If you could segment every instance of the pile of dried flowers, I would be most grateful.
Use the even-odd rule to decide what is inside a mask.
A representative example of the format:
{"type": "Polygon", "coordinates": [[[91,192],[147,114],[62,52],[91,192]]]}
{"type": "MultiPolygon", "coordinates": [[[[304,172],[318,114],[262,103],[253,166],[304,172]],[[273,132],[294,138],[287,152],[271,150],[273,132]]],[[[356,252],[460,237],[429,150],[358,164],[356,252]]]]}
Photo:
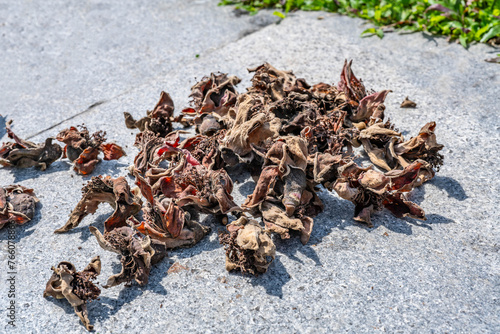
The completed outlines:
{"type": "MultiPolygon", "coordinates": [[[[424,125],[417,137],[406,140],[390,121],[385,119],[384,101],[390,90],[368,91],[351,69],[351,62],[345,61],[338,85],[320,83],[312,86],[289,71],[278,70],[267,63],[250,70],[254,74],[251,87],[241,94],[234,87],[241,81],[237,77],[219,73],[205,77],[191,88],[192,106],[183,110],[180,116],[174,117],[174,104],[168,93],[162,92],[159,102],[144,118],[137,120],[125,112],[126,127],[139,129],[134,145],[140,149],[129,171],[135,178],[137,187],[131,188],[124,177],[94,176],[83,189],[83,196],[71,214],[67,223],[54,232],[63,233],[77,226],[87,214],[95,212],[100,203],[108,202],[115,211],[106,221],[103,233],[91,225],[90,229],[102,248],[121,255],[122,271],[109,278],[105,288],[134,281],[141,285],[147,284],[151,266],[165,257],[167,249],[193,246],[207,234],[209,229],[198,222],[200,214],[211,214],[227,228],[218,235],[226,253],[226,268],[256,275],[266,272],[275,257],[276,248],[270,235],[275,234],[286,240],[296,234],[304,245],[308,242],[314,227],[314,217],[323,212],[323,204],[317,194],[322,187],[355,204],[354,219],[370,227],[373,213],[385,208],[397,217],[410,217],[425,220],[425,212],[408,198],[408,193],[433,177],[444,161],[439,151],[444,147],[436,142],[434,121],[424,125]],[[234,185],[227,171],[238,163],[245,165],[256,181],[255,189],[240,206],[234,202],[231,193],[234,185]],[[358,147],[362,148],[372,163],[385,172],[356,164],[354,149],[358,147]],[[174,130],[173,122],[195,127],[196,135],[181,138],[186,131],[174,130]],[[237,218],[229,223],[229,214],[237,218]]],[[[44,169],[63,154],[72,161],[77,172],[88,175],[94,169],[99,152],[103,152],[106,159],[116,159],[125,154],[117,144],[104,144],[104,134],[100,132],[90,135],[86,128],[79,130],[75,127],[62,131],[56,138],[67,145],[63,150],[49,138],[43,145],[20,140],[7,126],[8,135],[16,142],[5,144],[0,150],[0,163],[20,167],[38,166],[44,169]]],[[[68,299],[86,327],[90,329],[85,304],[99,295],[100,291],[91,281],[100,273],[100,259],[95,259],[83,272],[77,273],[71,263],[61,262],[49,281],[45,294],[68,299]]],[[[0,190],[1,222],[17,219],[15,205],[6,205],[5,194],[10,188],[0,190]]],[[[21,193],[31,192],[21,187],[21,193]]]]}

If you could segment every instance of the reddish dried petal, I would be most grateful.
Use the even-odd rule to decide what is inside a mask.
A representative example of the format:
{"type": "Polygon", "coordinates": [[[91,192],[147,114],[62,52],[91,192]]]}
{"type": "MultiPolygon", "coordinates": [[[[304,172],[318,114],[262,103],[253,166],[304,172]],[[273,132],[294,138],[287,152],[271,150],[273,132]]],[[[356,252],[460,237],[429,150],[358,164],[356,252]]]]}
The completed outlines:
{"type": "Polygon", "coordinates": [[[118,145],[113,143],[106,143],[108,144],[103,144],[99,147],[104,154],[104,160],[116,160],[123,156],[127,155],[126,154],[122,148],[118,145]]]}
{"type": "Polygon", "coordinates": [[[85,175],[90,174],[94,169],[96,165],[99,161],[97,158],[99,151],[97,148],[87,147],[74,162],[74,169],[79,173],[85,175]]]}

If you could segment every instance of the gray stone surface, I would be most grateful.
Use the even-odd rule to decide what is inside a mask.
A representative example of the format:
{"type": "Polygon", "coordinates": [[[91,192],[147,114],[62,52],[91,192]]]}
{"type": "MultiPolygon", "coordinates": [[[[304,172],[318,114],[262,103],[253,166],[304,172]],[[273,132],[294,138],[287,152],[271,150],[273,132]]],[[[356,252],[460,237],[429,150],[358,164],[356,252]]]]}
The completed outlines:
{"type": "MultiPolygon", "coordinates": [[[[133,23],[144,23],[146,15],[160,15],[127,4],[115,11],[98,4],[108,15],[95,13],[82,16],[86,8],[83,4],[78,16],[62,5],[53,12],[26,7],[28,18],[10,18],[26,36],[22,44],[9,31],[11,46],[1,45],[6,76],[1,85],[4,104],[23,113],[2,109],[1,113],[14,119],[19,135],[31,135],[55,124],[103,98],[106,102],[33,138],[36,142],[68,126],[85,122],[91,130],[106,129],[109,138],[124,146],[129,155],[116,162],[101,162],[95,174],[124,175],[137,150],[132,147],[135,131],[125,129],[121,112],[128,111],[138,117],[154,106],[162,89],[172,94],[178,110],[187,105],[190,86],[204,75],[217,70],[241,76],[240,92],[248,85],[250,76],[245,69],[267,61],[279,68],[290,69],[310,83],[337,83],[344,58],[354,59],[353,69],[369,89],[393,89],[387,100],[386,114],[408,138],[429,121],[436,121],[438,142],[444,144],[445,165],[433,180],[415,191],[412,198],[427,212],[428,221],[400,220],[383,211],[374,217],[375,228],[366,228],[352,221],[353,205],[325,191],[321,195],[326,211],[316,218],[310,243],[303,247],[297,239],[277,240],[278,256],[267,274],[255,278],[225,272],[223,250],[218,244],[216,233],[221,227],[208,218],[203,221],[212,227],[212,233],[195,247],[171,252],[168,260],[154,267],[148,286],[117,287],[102,291],[101,299],[90,304],[90,315],[98,333],[177,332],[270,332],[285,333],[378,332],[495,333],[500,331],[499,193],[498,166],[500,66],[482,61],[498,51],[481,44],[469,49],[421,34],[387,34],[384,39],[358,37],[365,28],[360,20],[319,13],[297,13],[282,21],[245,36],[241,32],[256,26],[252,17],[235,18],[228,8],[214,8],[215,2],[171,2],[171,17],[183,17],[182,27],[197,26],[198,34],[193,36],[181,31],[158,32],[150,23],[127,28],[127,32],[150,47],[147,61],[133,62],[144,57],[140,43],[129,47],[118,23],[133,16],[133,23]],[[59,45],[59,56],[43,55],[37,42],[41,36],[50,36],[50,31],[70,40],[59,45]],[[24,81],[15,76],[14,65],[22,61],[47,67],[44,80],[28,75],[24,81]],[[84,47],[64,34],[53,21],[82,20],[73,32],[87,37],[84,47]],[[102,41],[91,41],[87,34],[101,20],[111,22],[112,29],[99,28],[102,41]],[[166,56],[169,38],[179,39],[186,34],[183,49],[166,56]],[[399,109],[399,104],[406,95],[418,103],[417,109],[399,109]],[[204,41],[210,28],[219,31],[218,45],[204,41]],[[176,261],[190,270],[167,274],[167,269],[176,261]],[[111,45],[115,46],[87,63],[85,59],[111,45]],[[197,10],[204,9],[215,22],[208,21],[197,10]],[[23,125],[23,120],[37,117],[36,124],[23,125]],[[155,34],[162,34],[165,46],[159,45],[155,34]]],[[[41,298],[44,286],[50,275],[50,267],[65,259],[82,268],[96,254],[104,261],[100,283],[119,269],[119,257],[102,250],[88,230],[90,223],[100,228],[112,209],[103,205],[94,216],[86,217],[79,228],[60,236],[51,232],[63,224],[80,197],[79,187],[90,178],[76,175],[66,161],[55,162],[47,171],[0,169],[1,184],[17,183],[34,188],[42,203],[34,221],[17,229],[17,329],[6,327],[6,286],[0,286],[0,332],[85,332],[67,302],[41,298]]],[[[239,182],[233,194],[239,204],[255,185],[239,173],[232,173],[239,182]]],[[[0,230],[0,264],[6,266],[7,230],[0,230]]],[[[2,266],[0,280],[7,279],[2,266]]]]}
{"type": "Polygon", "coordinates": [[[18,123],[25,123],[19,131],[22,136],[31,136],[46,128],[99,104],[126,93],[138,85],[148,82],[152,79],[170,76],[169,72],[195,59],[197,55],[206,55],[277,20],[275,16],[268,13],[263,15],[236,17],[230,7],[218,7],[215,0],[85,1],[56,0],[52,1],[29,1],[0,3],[0,51],[2,58],[0,65],[2,98],[0,102],[0,110],[18,123]]]}

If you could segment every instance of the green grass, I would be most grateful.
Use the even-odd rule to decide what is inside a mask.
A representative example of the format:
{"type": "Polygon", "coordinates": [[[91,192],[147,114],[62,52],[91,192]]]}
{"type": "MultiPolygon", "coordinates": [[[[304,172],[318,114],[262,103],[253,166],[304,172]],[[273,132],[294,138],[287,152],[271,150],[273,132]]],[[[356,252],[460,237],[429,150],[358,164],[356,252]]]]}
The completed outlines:
{"type": "Polygon", "coordinates": [[[263,8],[276,8],[275,15],[285,18],[288,12],[296,10],[316,11],[321,10],[359,17],[367,20],[373,23],[375,27],[367,29],[361,34],[365,36],[374,34],[382,38],[384,33],[393,29],[411,31],[426,31],[432,34],[449,36],[450,41],[458,41],[465,47],[474,42],[500,42],[500,0],[457,0],[453,1],[407,0],[382,1],[366,0],[251,0],[231,1],[227,0],[221,0],[220,5],[234,5],[253,14],[263,8]]]}

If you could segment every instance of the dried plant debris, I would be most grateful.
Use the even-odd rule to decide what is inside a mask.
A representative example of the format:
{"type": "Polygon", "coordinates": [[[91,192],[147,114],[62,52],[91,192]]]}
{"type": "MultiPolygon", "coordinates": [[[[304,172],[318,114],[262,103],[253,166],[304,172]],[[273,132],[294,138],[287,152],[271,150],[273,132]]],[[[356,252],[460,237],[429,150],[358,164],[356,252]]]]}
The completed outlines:
{"type": "Polygon", "coordinates": [[[402,103],[401,102],[400,108],[416,108],[417,104],[409,99],[408,96],[407,96],[402,103]]]}
{"type": "Polygon", "coordinates": [[[61,147],[57,143],[52,143],[53,138],[47,138],[43,144],[38,144],[22,139],[15,135],[11,128],[12,121],[8,121],[6,125],[6,130],[9,138],[14,140],[14,142],[4,143],[0,148],[0,164],[6,167],[15,167],[20,168],[37,167],[44,170],[61,157],[62,153],[61,147]]]}
{"type": "Polygon", "coordinates": [[[140,211],[142,203],[138,189],[133,191],[130,188],[125,178],[121,177],[114,179],[109,176],[104,177],[99,176],[93,178],[82,188],[83,196],[71,214],[69,219],[64,226],[56,230],[55,233],[64,233],[78,226],[85,216],[95,213],[100,203],[105,202],[109,203],[115,210],[113,213],[104,223],[106,231],[110,231],[117,227],[128,226],[126,220],[140,211]]]}
{"type": "Polygon", "coordinates": [[[65,144],[63,157],[66,157],[74,163],[74,170],[80,174],[86,175],[92,173],[92,172],[99,161],[98,156],[101,151],[104,155],[104,160],[116,160],[125,155],[126,155],[122,148],[116,144],[112,143],[105,143],[106,139],[104,131],[98,131],[90,135],[88,129],[82,125],[79,130],[75,127],[71,127],[62,131],[57,135],[56,139],[65,144]]]}
{"type": "Polygon", "coordinates": [[[83,271],[77,272],[75,266],[69,262],[60,262],[56,268],[52,267],[53,273],[46,286],[43,296],[46,297],[50,296],[57,299],[61,299],[65,298],[74,308],[74,310],[88,331],[92,331],[93,327],[90,323],[88,316],[87,305],[90,302],[98,298],[101,292],[99,288],[92,282],[100,274],[101,268],[101,263],[99,256],[92,259],[83,271]]]}
{"type": "MultiPolygon", "coordinates": [[[[137,187],[131,189],[124,178],[94,177],[83,189],[83,196],[65,225],[55,232],[65,232],[77,226],[87,214],[95,212],[99,203],[108,202],[116,211],[106,220],[104,231],[89,226],[100,246],[121,256],[122,270],[109,278],[105,288],[135,281],[140,285],[147,284],[152,265],[166,256],[166,249],[195,246],[209,232],[209,228],[198,221],[201,214],[211,215],[228,229],[218,235],[226,253],[226,269],[256,275],[266,272],[276,253],[272,235],[285,239],[296,237],[304,244],[308,243],[315,224],[314,219],[325,209],[318,193],[322,187],[353,203],[355,220],[371,227],[374,213],[386,209],[399,218],[408,217],[425,220],[425,211],[409,199],[412,190],[433,178],[443,162],[442,145],[437,143],[435,122],[426,123],[415,137],[406,140],[395,124],[385,117],[386,109],[384,103],[391,90],[387,89],[376,91],[368,89],[352,70],[352,62],[345,61],[338,84],[321,83],[310,85],[290,71],[279,70],[267,63],[249,70],[253,75],[251,86],[243,93],[238,93],[239,78],[223,73],[211,73],[191,88],[191,106],[182,110],[182,116],[174,116],[174,104],[169,94],[162,92],[159,102],[144,118],[137,120],[125,112],[126,127],[139,129],[134,145],[140,150],[129,169],[137,187]],[[236,165],[244,166],[251,174],[256,184],[252,192],[240,206],[232,198],[233,184],[230,175],[236,165]],[[362,149],[373,165],[360,165],[354,152],[355,147],[362,149]],[[195,133],[174,129],[174,122],[194,126],[195,133]]],[[[85,128],[71,128],[59,134],[58,139],[66,143],[65,155],[77,165],[77,160],[88,153],[78,169],[91,170],[96,163],[98,152],[121,152],[115,147],[105,148],[103,134],[99,132],[91,136],[85,128]]],[[[411,101],[405,99],[405,106],[411,107],[411,101]]]]}
{"type": "Polygon", "coordinates": [[[147,116],[146,116],[136,121],[129,112],[124,112],[126,126],[130,129],[138,128],[142,132],[148,130],[163,137],[170,133],[173,129],[172,123],[177,122],[182,124],[185,126],[189,126],[190,122],[183,119],[182,115],[174,117],[174,103],[169,94],[165,92],[161,92],[160,99],[152,111],[147,111],[147,116]]]}
{"type": "Polygon", "coordinates": [[[406,199],[405,193],[411,191],[418,182],[420,168],[422,167],[423,162],[417,160],[402,170],[395,170],[384,173],[378,172],[372,169],[361,168],[353,162],[343,166],[339,170],[339,177],[333,187],[339,196],[344,199],[348,200],[355,204],[354,220],[362,222],[372,228],[371,218],[371,214],[384,208],[392,212],[397,218],[410,217],[425,220],[425,213],[418,205],[406,199]]]}
{"type": "Polygon", "coordinates": [[[0,229],[4,227],[8,223],[13,223],[20,225],[27,223],[33,219],[35,212],[37,202],[39,201],[35,195],[33,190],[19,185],[8,185],[10,186],[0,187],[0,229]]]}
{"type": "Polygon", "coordinates": [[[191,218],[190,212],[185,211],[176,204],[173,199],[166,197],[158,191],[154,194],[152,189],[147,180],[141,177],[136,171],[137,183],[143,195],[149,201],[142,207],[143,217],[144,221],[140,222],[132,216],[129,220],[129,223],[142,234],[147,235],[156,240],[163,243],[165,247],[171,249],[179,247],[187,247],[192,246],[202,239],[210,230],[191,218]]]}
{"type": "Polygon", "coordinates": [[[275,257],[276,249],[274,244],[270,236],[260,225],[257,221],[242,216],[237,220],[226,226],[228,231],[219,233],[219,241],[224,247],[226,254],[226,268],[228,271],[239,270],[243,273],[248,273],[256,275],[266,272],[269,266],[275,257]]]}
{"type": "MultiPolygon", "coordinates": [[[[104,288],[109,288],[123,283],[130,284],[134,279],[141,287],[148,283],[149,276],[155,253],[149,237],[141,237],[131,228],[127,226],[118,227],[110,231],[105,231],[103,235],[97,228],[92,226],[88,228],[96,238],[100,246],[104,249],[121,255],[121,259],[122,269],[120,273],[110,276],[104,288]]],[[[161,258],[156,257],[158,262],[161,258]]]]}
{"type": "MultiPolygon", "coordinates": [[[[174,102],[168,93],[162,92],[158,104],[143,118],[137,120],[125,112],[126,127],[141,131],[136,135],[134,144],[139,150],[129,171],[137,186],[131,189],[124,177],[113,178],[106,176],[93,177],[83,188],[83,197],[72,212],[66,224],[54,232],[61,233],[77,227],[85,216],[95,213],[100,202],[108,202],[115,211],[104,223],[104,231],[89,227],[101,248],[121,255],[121,271],[109,277],[105,288],[136,282],[142,286],[148,283],[151,266],[165,258],[167,249],[195,246],[211,230],[199,222],[201,214],[211,215],[228,230],[218,234],[226,253],[226,269],[257,275],[266,272],[275,257],[276,249],[272,237],[278,235],[282,240],[297,236],[304,245],[308,243],[315,224],[314,219],[325,209],[317,193],[323,188],[354,204],[354,219],[371,227],[374,213],[386,209],[399,218],[426,219],[424,210],[409,199],[412,190],[433,178],[443,163],[442,144],[437,143],[435,122],[426,123],[415,137],[406,140],[395,124],[385,117],[385,100],[391,90],[370,91],[352,70],[352,62],[345,61],[338,84],[321,83],[310,85],[291,71],[279,70],[267,63],[249,70],[253,77],[245,93],[238,93],[236,87],[242,80],[224,73],[211,73],[191,88],[191,106],[182,110],[182,116],[174,116],[174,102]],[[255,189],[239,206],[232,198],[233,184],[230,174],[241,167],[247,168],[255,182],[255,189]],[[373,165],[359,165],[354,148],[362,149],[373,165]],[[195,131],[173,130],[175,122],[194,127],[195,131]]],[[[68,299],[89,330],[86,302],[96,298],[100,292],[91,282],[99,272],[100,263],[98,259],[81,273],[77,273],[71,263],[63,262],[55,270],[44,294],[68,299]]],[[[72,127],[59,133],[57,139],[65,143],[64,156],[74,162],[75,168],[80,174],[88,174],[94,169],[101,151],[105,159],[116,159],[125,154],[116,144],[105,144],[105,134],[100,131],[90,135],[85,127],[72,127]]],[[[5,144],[0,150],[0,163],[25,167],[36,165],[44,168],[61,155],[61,148],[48,140],[45,145],[36,145],[18,138],[10,131],[10,122],[7,127],[9,135],[16,142],[5,144]]],[[[35,198],[31,190],[18,186],[0,188],[0,228],[8,222],[23,223],[33,217],[35,198]]],[[[401,107],[415,107],[415,103],[406,98],[401,107]]]]}
{"type": "Polygon", "coordinates": [[[260,227],[267,233],[276,233],[286,240],[296,233],[304,244],[308,242],[314,225],[314,217],[323,212],[323,205],[317,194],[320,185],[355,204],[355,219],[370,225],[373,212],[386,208],[398,217],[412,217],[425,220],[424,211],[405,197],[414,188],[431,179],[442,164],[443,156],[438,152],[444,147],[436,142],[434,122],[427,123],[416,137],[405,140],[395,125],[385,118],[385,100],[391,90],[370,91],[352,70],[352,62],[345,61],[338,85],[320,83],[311,86],[292,72],[279,70],[267,63],[249,70],[253,75],[251,87],[241,94],[236,91],[239,78],[222,73],[210,74],[194,85],[191,90],[192,106],[183,110],[184,120],[196,126],[196,135],[181,139],[185,132],[173,131],[173,100],[164,92],[159,103],[147,117],[132,124],[130,116],[126,116],[127,126],[140,128],[135,144],[140,150],[131,169],[143,196],[147,199],[142,206],[142,221],[132,217],[127,222],[139,232],[165,244],[167,248],[192,246],[203,237],[208,229],[195,221],[199,213],[215,215],[223,224],[227,223],[227,214],[232,213],[238,217],[244,212],[262,220],[260,227]],[[231,194],[233,186],[227,170],[238,164],[245,164],[257,183],[253,192],[240,207],[233,200],[231,194]],[[370,166],[363,167],[356,164],[353,148],[361,146],[374,165],[388,172],[378,172],[370,166]]]}

